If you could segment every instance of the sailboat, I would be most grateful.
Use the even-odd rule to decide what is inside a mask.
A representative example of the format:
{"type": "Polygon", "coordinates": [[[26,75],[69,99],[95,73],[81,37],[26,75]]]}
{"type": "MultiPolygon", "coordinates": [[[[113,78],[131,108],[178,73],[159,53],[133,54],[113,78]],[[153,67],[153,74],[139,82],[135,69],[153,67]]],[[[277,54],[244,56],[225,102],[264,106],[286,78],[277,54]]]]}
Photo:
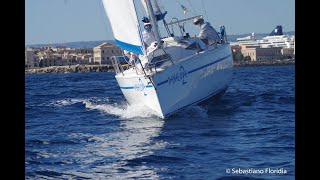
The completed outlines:
{"type": "Polygon", "coordinates": [[[141,103],[153,110],[157,116],[164,119],[188,106],[200,103],[210,98],[223,95],[229,86],[231,82],[233,74],[233,59],[230,45],[227,41],[227,37],[225,33],[221,35],[221,42],[216,42],[207,46],[199,38],[190,36],[185,30],[184,25],[200,15],[183,19],[172,18],[168,24],[165,17],[158,18],[159,13],[166,14],[161,12],[158,5],[157,0],[141,0],[144,6],[153,26],[152,30],[155,34],[156,40],[152,45],[147,48],[144,46],[142,33],[137,10],[137,0],[103,0],[103,5],[111,26],[117,45],[123,49],[139,55],[139,62],[130,66],[122,66],[121,57],[115,57],[112,61],[116,74],[115,77],[124,96],[130,105],[141,103]],[[161,37],[158,25],[162,21],[168,35],[165,37],[161,37]],[[175,34],[173,26],[180,29],[180,33],[175,34]]]}

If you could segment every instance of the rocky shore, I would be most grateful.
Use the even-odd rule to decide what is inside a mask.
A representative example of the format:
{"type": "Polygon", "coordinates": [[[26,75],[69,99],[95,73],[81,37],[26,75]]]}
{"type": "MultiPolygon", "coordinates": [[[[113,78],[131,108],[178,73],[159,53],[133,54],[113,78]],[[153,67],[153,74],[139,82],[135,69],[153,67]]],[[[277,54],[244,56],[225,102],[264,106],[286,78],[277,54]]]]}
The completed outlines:
{"type": "MultiPolygon", "coordinates": [[[[41,68],[31,69],[27,69],[25,70],[25,74],[34,74],[55,73],[69,73],[90,72],[114,72],[112,65],[74,65],[72,66],[54,66],[41,68]]],[[[237,67],[243,67],[262,66],[275,66],[290,65],[295,64],[295,61],[248,61],[244,62],[234,62],[234,66],[237,67]]]]}
{"type": "Polygon", "coordinates": [[[295,60],[286,61],[282,60],[283,61],[246,61],[234,62],[234,66],[237,67],[242,67],[259,66],[280,66],[289,65],[293,65],[295,64],[295,60]]]}
{"type": "Polygon", "coordinates": [[[112,66],[113,65],[74,65],[72,66],[54,66],[41,68],[31,69],[27,69],[25,70],[25,74],[35,74],[52,73],[70,73],[89,72],[113,72],[114,70],[112,66]]]}

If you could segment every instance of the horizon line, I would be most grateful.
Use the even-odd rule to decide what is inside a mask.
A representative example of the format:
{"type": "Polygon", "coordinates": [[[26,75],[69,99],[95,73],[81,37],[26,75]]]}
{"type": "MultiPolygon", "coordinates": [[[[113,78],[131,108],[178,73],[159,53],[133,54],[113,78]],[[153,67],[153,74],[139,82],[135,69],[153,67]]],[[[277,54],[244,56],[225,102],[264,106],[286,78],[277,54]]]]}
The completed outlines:
{"type": "MultiPolygon", "coordinates": [[[[108,40],[83,40],[75,41],[63,42],[59,42],[45,43],[41,43],[29,44],[25,44],[25,46],[43,45],[54,44],[62,44],[73,43],[86,42],[90,42],[105,41],[115,41],[114,39],[110,39],[108,40]]],[[[250,33],[243,33],[239,34],[231,34],[227,36],[236,36],[243,35],[252,34],[250,33]]],[[[267,33],[257,33],[253,32],[257,35],[262,34],[269,34],[269,32],[267,33]]],[[[288,31],[282,33],[284,34],[290,32],[295,32],[295,30],[291,30],[293,31],[288,31]]]]}

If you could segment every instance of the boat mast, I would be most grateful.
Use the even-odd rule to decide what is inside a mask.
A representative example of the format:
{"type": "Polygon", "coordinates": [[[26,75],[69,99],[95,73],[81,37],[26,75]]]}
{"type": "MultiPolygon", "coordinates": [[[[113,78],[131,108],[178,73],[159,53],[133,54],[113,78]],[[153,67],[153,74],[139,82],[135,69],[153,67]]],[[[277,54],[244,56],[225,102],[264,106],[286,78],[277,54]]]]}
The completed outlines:
{"type": "Polygon", "coordinates": [[[157,47],[160,47],[161,45],[161,38],[159,34],[159,30],[158,25],[156,19],[156,17],[153,10],[150,0],[146,0],[146,1],[148,12],[150,16],[151,22],[154,28],[152,28],[153,31],[155,35],[157,42],[157,47]]]}

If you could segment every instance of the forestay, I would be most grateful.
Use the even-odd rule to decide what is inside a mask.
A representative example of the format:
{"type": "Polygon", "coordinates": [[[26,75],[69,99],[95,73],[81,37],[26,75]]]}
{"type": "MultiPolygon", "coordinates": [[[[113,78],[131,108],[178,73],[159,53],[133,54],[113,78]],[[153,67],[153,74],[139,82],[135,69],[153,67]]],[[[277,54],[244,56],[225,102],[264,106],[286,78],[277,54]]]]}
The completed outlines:
{"type": "Polygon", "coordinates": [[[103,4],[107,15],[110,22],[115,39],[116,42],[122,49],[139,54],[144,54],[144,50],[142,45],[142,41],[138,19],[134,3],[134,0],[103,0],[103,4]]]}

